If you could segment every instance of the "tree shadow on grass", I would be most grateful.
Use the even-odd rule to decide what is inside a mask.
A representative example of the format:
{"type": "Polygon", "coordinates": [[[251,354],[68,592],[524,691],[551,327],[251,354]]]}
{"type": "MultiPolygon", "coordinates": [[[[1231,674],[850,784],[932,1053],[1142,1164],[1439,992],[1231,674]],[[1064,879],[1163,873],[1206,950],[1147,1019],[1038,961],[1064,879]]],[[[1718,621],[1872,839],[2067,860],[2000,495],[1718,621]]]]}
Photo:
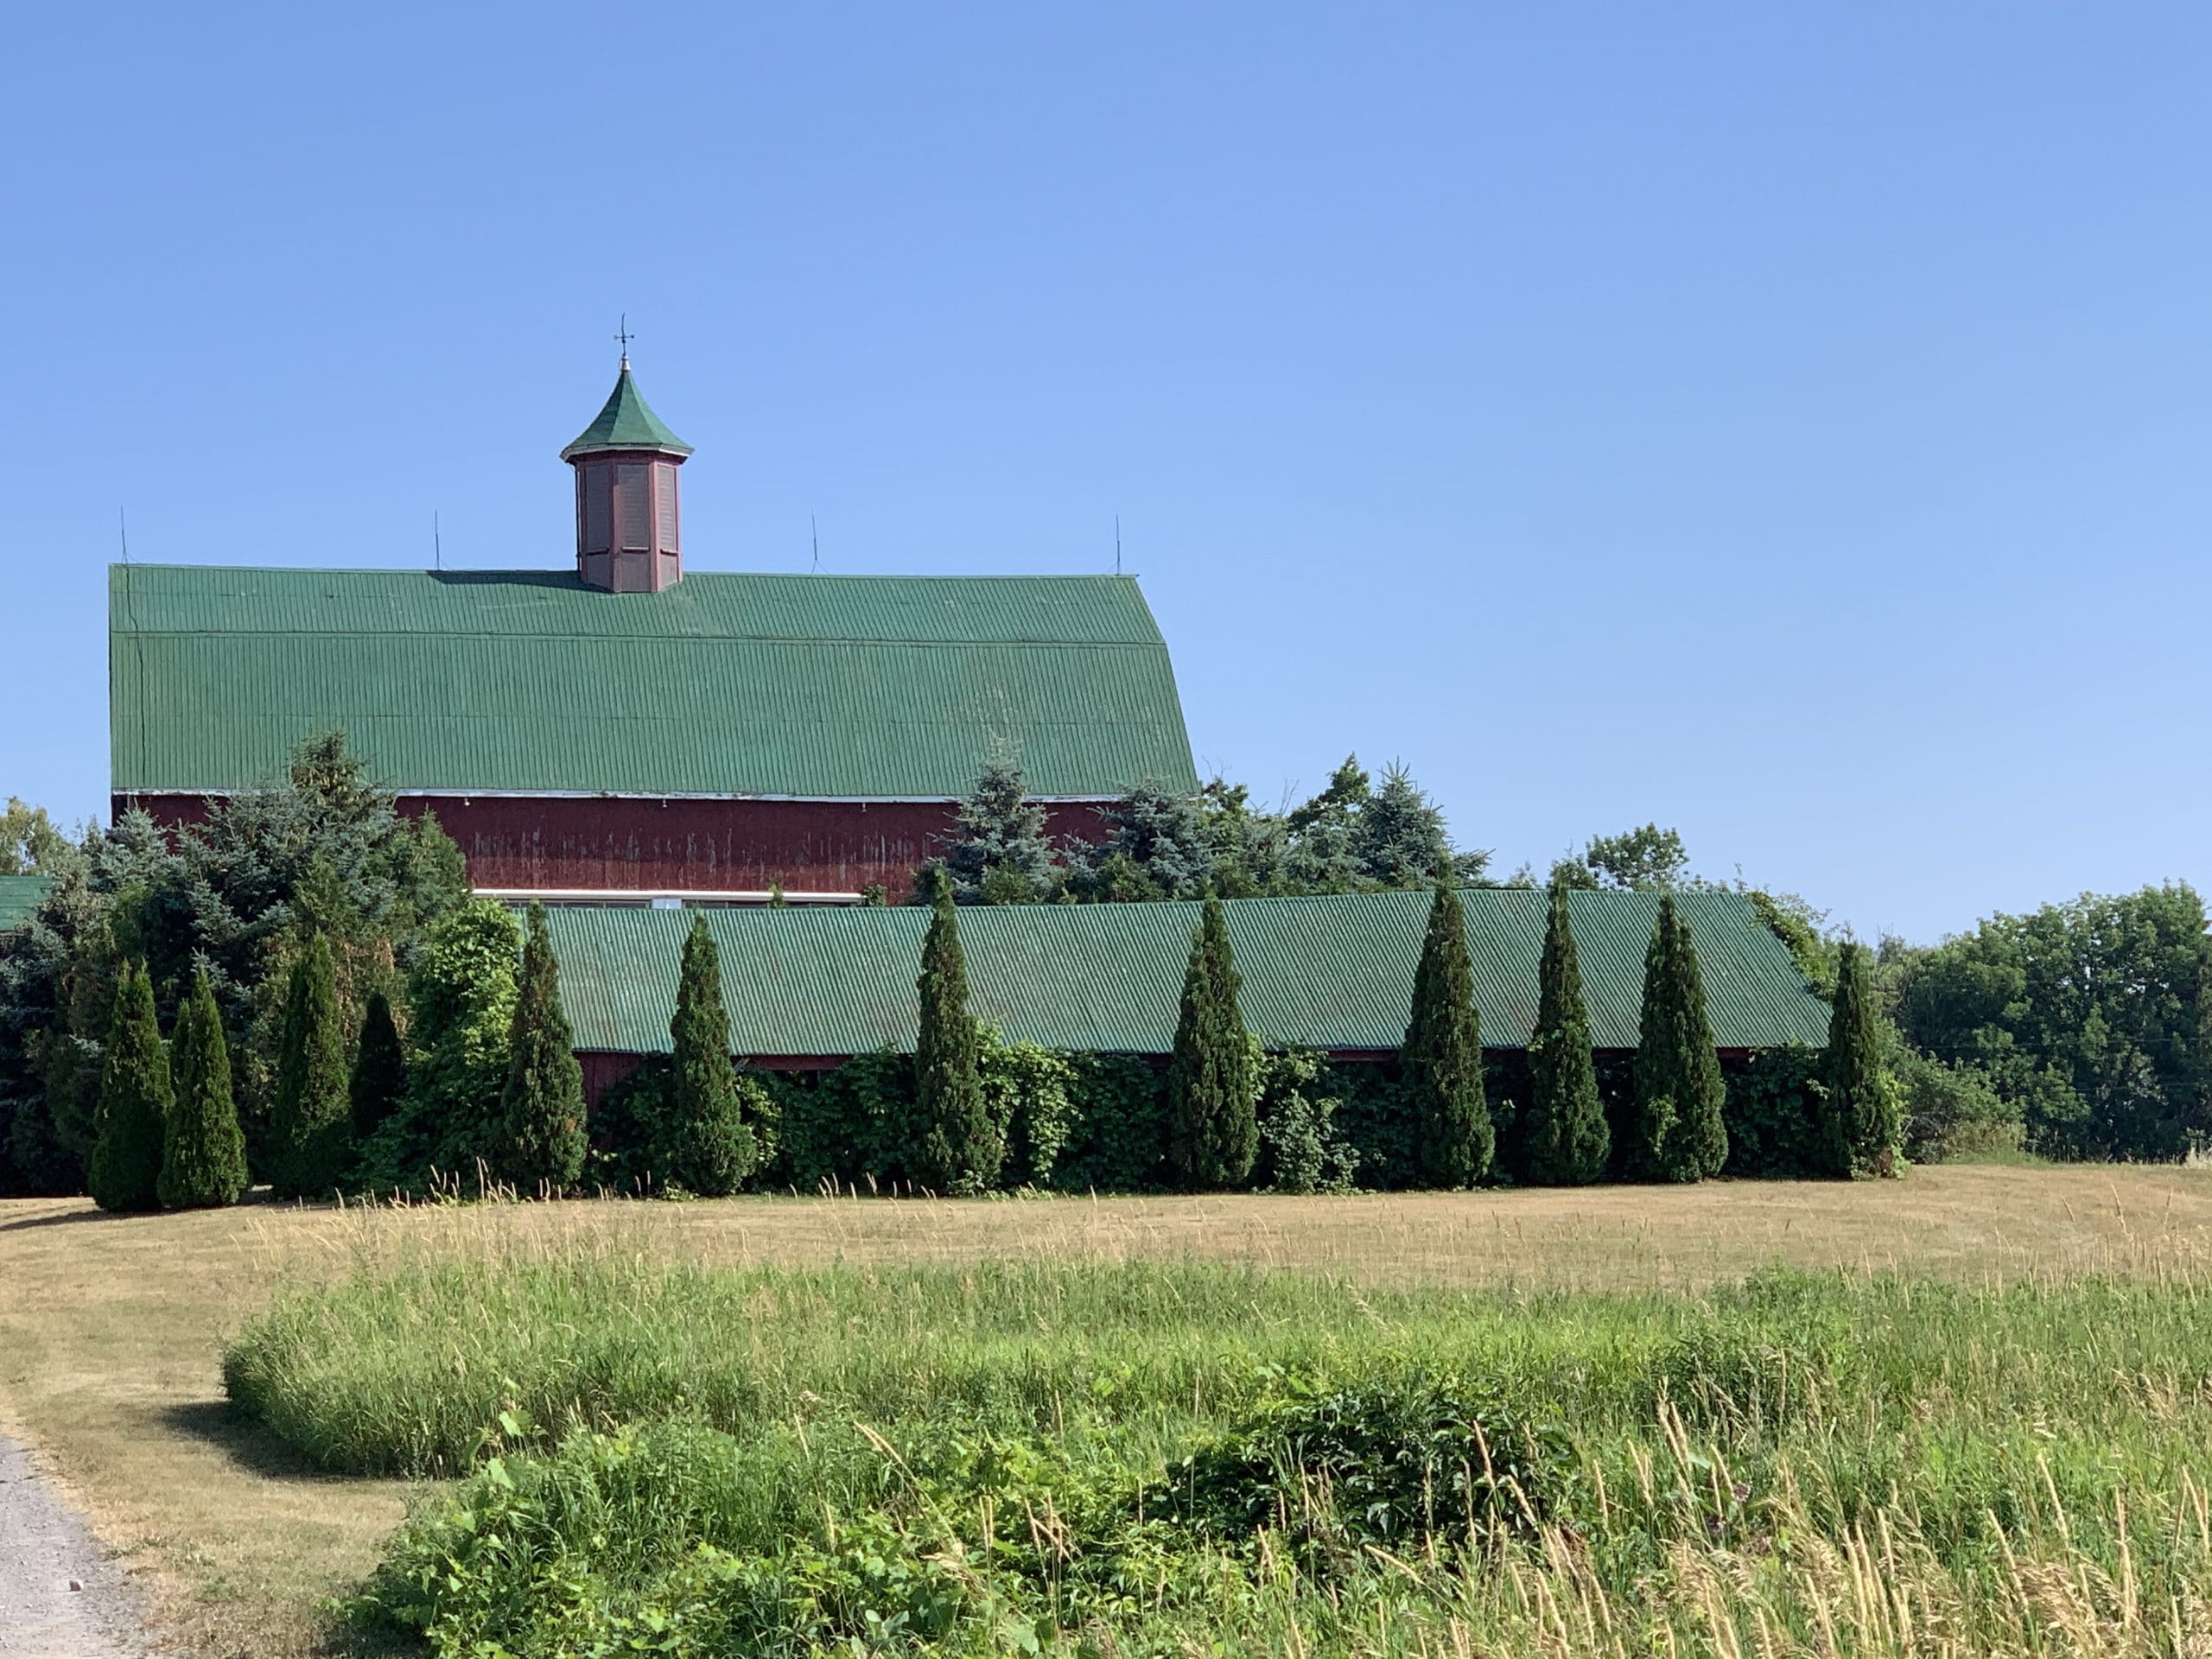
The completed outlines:
{"type": "Polygon", "coordinates": [[[266,1479],[336,1482],[355,1478],[325,1471],[274,1433],[224,1401],[192,1401],[164,1406],[158,1414],[166,1427],[214,1446],[245,1471],[266,1479]]]}

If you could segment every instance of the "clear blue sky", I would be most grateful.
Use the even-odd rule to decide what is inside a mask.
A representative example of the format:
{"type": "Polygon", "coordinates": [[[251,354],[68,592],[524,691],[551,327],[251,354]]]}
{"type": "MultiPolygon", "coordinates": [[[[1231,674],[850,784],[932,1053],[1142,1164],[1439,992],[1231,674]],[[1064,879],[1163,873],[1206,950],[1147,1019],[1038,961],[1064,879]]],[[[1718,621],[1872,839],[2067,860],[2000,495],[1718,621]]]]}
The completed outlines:
{"type": "Polygon", "coordinates": [[[436,511],[448,566],[562,566],[571,556],[568,474],[554,456],[604,397],[626,310],[644,390],[688,441],[686,554],[695,569],[805,569],[810,513],[832,572],[1087,572],[1112,567],[1114,522],[1173,647],[1198,758],[1271,798],[1318,785],[1343,753],[1404,761],[1503,869],[1647,818],[1681,827],[1700,869],[1798,890],[1860,931],[1930,938],[1992,911],[2166,878],[2209,879],[2206,726],[2212,427],[2212,10],[2188,5],[1312,6],[281,8],[38,7],[10,22],[0,454],[11,478],[1,786],[75,818],[103,809],[106,777],[104,582],[122,504],[140,561],[427,566],[436,511]]]}

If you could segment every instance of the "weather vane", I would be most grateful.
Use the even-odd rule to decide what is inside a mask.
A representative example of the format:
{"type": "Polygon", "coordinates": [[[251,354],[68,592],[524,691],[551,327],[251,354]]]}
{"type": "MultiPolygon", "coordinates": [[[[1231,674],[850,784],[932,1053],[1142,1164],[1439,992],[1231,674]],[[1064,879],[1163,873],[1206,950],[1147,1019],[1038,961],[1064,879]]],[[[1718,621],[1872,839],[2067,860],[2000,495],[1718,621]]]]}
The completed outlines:
{"type": "Polygon", "coordinates": [[[631,340],[636,337],[626,329],[626,314],[621,314],[619,324],[618,334],[615,337],[622,348],[622,360],[624,366],[627,367],[627,346],[631,340]]]}

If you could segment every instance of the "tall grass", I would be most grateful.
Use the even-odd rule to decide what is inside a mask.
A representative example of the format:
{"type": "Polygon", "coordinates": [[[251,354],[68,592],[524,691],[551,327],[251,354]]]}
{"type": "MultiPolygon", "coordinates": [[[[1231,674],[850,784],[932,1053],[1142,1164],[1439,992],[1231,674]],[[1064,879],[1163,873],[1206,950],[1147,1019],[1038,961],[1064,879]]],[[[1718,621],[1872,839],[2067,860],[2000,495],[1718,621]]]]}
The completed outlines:
{"type": "Polygon", "coordinates": [[[2212,1280],[1942,1286],[1886,1277],[1768,1275],[1696,1296],[1382,1291],[1221,1267],[989,1265],[964,1269],[711,1269],[593,1254],[563,1262],[405,1263],[279,1303],[239,1337],[225,1362],[232,1397],[331,1470],[471,1476],[420,1516],[376,1582],[371,1605],[459,1654],[488,1641],[519,1656],[610,1650],[664,1624],[698,1652],[1244,1651],[1342,1653],[2212,1653],[2212,1280]],[[1412,1458],[1419,1468],[1419,1525],[1370,1502],[1412,1458]],[[1230,1526],[1212,1497],[1226,1478],[1255,1524],[1230,1526]],[[1505,1497],[1478,1510],[1477,1465],[1505,1497]]]}

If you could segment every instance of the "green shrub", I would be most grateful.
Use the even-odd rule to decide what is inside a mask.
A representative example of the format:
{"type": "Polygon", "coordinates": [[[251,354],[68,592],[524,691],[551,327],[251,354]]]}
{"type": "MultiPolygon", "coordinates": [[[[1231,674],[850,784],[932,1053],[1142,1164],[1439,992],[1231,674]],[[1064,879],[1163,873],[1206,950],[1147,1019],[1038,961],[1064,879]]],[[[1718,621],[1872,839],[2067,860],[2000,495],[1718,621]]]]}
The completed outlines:
{"type": "Polygon", "coordinates": [[[156,1208],[168,1117],[173,1103],[168,1058],[159,1033],[150,981],[143,963],[126,962],[118,982],[100,1078],[87,1180],[91,1195],[101,1209],[123,1212],[156,1208]]]}
{"type": "Polygon", "coordinates": [[[1489,1174],[1496,1141],[1485,1090],[1478,1010],[1474,1001],[1471,960],[1465,938],[1463,906],[1447,878],[1435,890],[1413,988],[1409,1021],[1401,1054],[1402,1069],[1424,1185],[1450,1188],[1471,1186],[1489,1174]]]}
{"type": "Polygon", "coordinates": [[[534,901],[528,912],[515,1006],[509,1033],[509,1068],[502,1094],[492,1164],[500,1177],[524,1196],[557,1196],[572,1187],[582,1173],[588,1145],[582,1084],[572,1032],[560,1001],[557,970],[544,906],[534,901]]]}
{"type": "Polygon", "coordinates": [[[1168,1131],[1166,1093],[1163,1069],[1146,1056],[1081,1052],[1069,1057],[1072,1074],[1069,1089],[1072,1121],[1068,1142],[1055,1165],[1055,1185],[1066,1192],[1140,1192],[1161,1191],[1171,1179],[1166,1156],[1168,1131]]]}
{"type": "Polygon", "coordinates": [[[730,1055],[728,1022],[722,999],[718,950],[702,914],[695,913],[684,948],[675,1013],[671,1020],[672,1062],[664,1117],[649,1139],[650,1154],[662,1181],[704,1196],[725,1196],[736,1192],[760,1160],[760,1147],[747,1117],[747,1101],[758,1101],[758,1089],[741,1089],[730,1055]]]}
{"type": "Polygon", "coordinates": [[[1234,963],[1221,900],[1208,897],[1194,934],[1183,987],[1178,1024],[1166,1073],[1168,1159],[1179,1183],[1187,1190],[1206,1191],[1241,1185],[1249,1177],[1258,1154],[1255,1046],[1243,1021],[1239,1003],[1241,980],[1234,963]]]}
{"type": "Polygon", "coordinates": [[[351,1161],[349,1081],[337,1000],[334,964],[327,939],[319,931],[311,934],[292,970],[286,994],[273,1099],[271,1184],[277,1198],[320,1199],[332,1196],[345,1180],[351,1161]]]}
{"type": "Polygon", "coordinates": [[[180,1012],[173,1043],[175,1102],[167,1117],[162,1160],[156,1190],[162,1205],[172,1209],[228,1205],[237,1202],[248,1185],[245,1147],[234,1103],[228,1053],[219,1012],[205,971],[195,974],[192,989],[180,1012]]]}

